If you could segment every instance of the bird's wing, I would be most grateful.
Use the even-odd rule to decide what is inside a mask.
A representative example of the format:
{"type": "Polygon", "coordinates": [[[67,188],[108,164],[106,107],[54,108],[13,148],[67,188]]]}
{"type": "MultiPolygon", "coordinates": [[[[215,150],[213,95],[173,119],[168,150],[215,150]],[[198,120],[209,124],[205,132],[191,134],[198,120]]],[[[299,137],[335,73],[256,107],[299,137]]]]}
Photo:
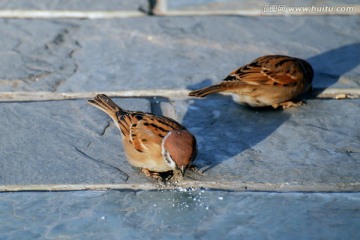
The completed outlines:
{"type": "Polygon", "coordinates": [[[166,117],[161,116],[157,116],[152,114],[137,112],[133,112],[123,116],[120,121],[120,127],[123,134],[126,139],[127,137],[129,141],[138,152],[144,152],[161,151],[162,139],[166,136],[169,131],[176,129],[181,129],[183,128],[180,124],[173,120],[166,117]]]}
{"type": "Polygon", "coordinates": [[[275,55],[271,56],[267,56],[261,57],[246,65],[230,73],[224,80],[223,84],[234,82],[238,83],[242,83],[246,85],[272,85],[293,86],[297,84],[303,77],[303,73],[301,70],[300,65],[297,59],[285,56],[275,55]]]}

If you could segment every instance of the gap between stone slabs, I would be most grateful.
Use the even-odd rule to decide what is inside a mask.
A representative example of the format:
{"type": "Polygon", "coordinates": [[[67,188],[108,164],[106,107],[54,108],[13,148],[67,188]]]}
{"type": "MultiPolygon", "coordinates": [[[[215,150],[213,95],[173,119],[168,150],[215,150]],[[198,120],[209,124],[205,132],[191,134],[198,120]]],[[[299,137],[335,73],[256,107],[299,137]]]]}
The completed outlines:
{"type": "Polygon", "coordinates": [[[178,182],[175,184],[144,183],[126,184],[58,184],[24,185],[0,185],[0,192],[40,191],[72,191],[91,190],[95,191],[110,190],[171,190],[193,188],[202,188],[210,190],[241,191],[281,192],[360,192],[360,182],[348,183],[308,184],[290,183],[266,183],[244,182],[240,183],[236,182],[212,182],[188,181],[186,180],[178,182]]]}
{"type": "MultiPolygon", "coordinates": [[[[105,94],[111,97],[154,97],[177,98],[189,98],[188,93],[191,91],[183,89],[154,89],[152,90],[137,90],[115,91],[89,92],[61,92],[63,93],[55,92],[0,92],[0,102],[31,101],[41,101],[64,100],[82,99],[91,98],[95,96],[96,94],[101,93],[105,94]]],[[[316,98],[325,99],[353,99],[360,98],[360,89],[344,88],[329,88],[325,89],[315,88],[311,95],[316,98]]]]}

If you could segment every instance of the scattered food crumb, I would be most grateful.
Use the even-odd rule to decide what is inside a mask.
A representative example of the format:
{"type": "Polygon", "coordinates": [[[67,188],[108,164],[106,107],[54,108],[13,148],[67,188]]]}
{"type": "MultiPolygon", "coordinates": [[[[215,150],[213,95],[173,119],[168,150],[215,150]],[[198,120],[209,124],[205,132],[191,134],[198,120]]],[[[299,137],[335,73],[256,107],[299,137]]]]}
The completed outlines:
{"type": "Polygon", "coordinates": [[[335,99],[346,99],[347,97],[347,95],[345,94],[339,94],[335,96],[335,99]]]}

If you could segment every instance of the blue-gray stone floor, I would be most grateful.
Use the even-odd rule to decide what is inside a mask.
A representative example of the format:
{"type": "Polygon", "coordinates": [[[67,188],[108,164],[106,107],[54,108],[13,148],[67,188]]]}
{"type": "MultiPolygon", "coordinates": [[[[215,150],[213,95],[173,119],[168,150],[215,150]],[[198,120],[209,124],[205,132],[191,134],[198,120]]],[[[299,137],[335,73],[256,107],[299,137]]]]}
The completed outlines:
{"type": "MultiPolygon", "coordinates": [[[[147,8],[147,0],[130,1],[108,0],[101,3],[97,1],[12,1],[0,0],[0,239],[256,239],[360,239],[360,127],[360,18],[356,1],[329,1],[329,6],[354,6],[354,14],[246,15],[247,11],[260,11],[266,2],[215,0],[197,1],[167,1],[169,12],[162,10],[163,16],[146,16],[137,10],[147,8]],[[146,111],[169,116],[183,123],[197,138],[199,154],[195,162],[199,169],[198,173],[188,172],[183,180],[165,186],[147,178],[138,170],[127,163],[121,144],[119,131],[109,117],[86,103],[87,98],[103,93],[127,93],[126,97],[113,98],[117,103],[126,109],[146,111]],[[186,91],[218,82],[231,71],[263,54],[282,54],[307,59],[315,70],[314,87],[317,92],[332,92],[331,96],[313,94],[306,99],[306,105],[286,110],[253,109],[235,104],[228,95],[216,95],[203,99],[186,98],[186,91]],[[51,14],[61,14],[71,10],[88,13],[101,10],[102,18],[51,17],[51,14]],[[244,10],[244,15],[217,14],[222,10],[226,11],[235,9],[244,10]],[[132,17],[112,17],[114,12],[133,13],[132,17]],[[40,17],[30,10],[46,13],[48,17],[40,17]],[[61,97],[67,94],[76,94],[70,101],[61,97]],[[180,13],[192,10],[188,16],[175,16],[180,13]]],[[[291,2],[277,1],[288,7],[291,2]]],[[[312,1],[316,5],[324,2],[312,1]]]]}

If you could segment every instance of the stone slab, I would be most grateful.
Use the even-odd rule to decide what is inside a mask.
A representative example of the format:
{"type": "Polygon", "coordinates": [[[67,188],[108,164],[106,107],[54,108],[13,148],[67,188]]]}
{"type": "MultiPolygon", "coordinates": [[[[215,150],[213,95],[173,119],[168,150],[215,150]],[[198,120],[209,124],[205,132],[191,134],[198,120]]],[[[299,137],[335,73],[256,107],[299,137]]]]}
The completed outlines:
{"type": "MultiPolygon", "coordinates": [[[[87,104],[85,100],[70,100],[68,101],[36,102],[18,103],[0,103],[0,110],[0,130],[1,134],[0,141],[0,181],[0,185],[17,184],[68,184],[91,183],[123,183],[129,181],[145,181],[143,176],[138,171],[127,164],[122,149],[119,132],[110,118],[99,110],[87,104]]],[[[149,101],[142,99],[121,99],[119,104],[125,108],[136,109],[142,111],[150,111],[149,101]]]]}
{"type": "MultiPolygon", "coordinates": [[[[160,107],[150,107],[149,101],[142,99],[115,99],[120,105],[129,109],[147,111],[154,109],[159,113],[175,118],[186,126],[197,137],[199,154],[195,162],[200,169],[199,173],[188,172],[187,180],[219,182],[243,182],[312,185],[315,190],[317,184],[348,184],[360,182],[358,171],[360,164],[360,133],[357,124],[360,120],[359,100],[309,100],[307,105],[285,111],[263,110],[255,110],[236,105],[228,97],[216,96],[203,100],[187,100],[167,101],[159,99],[160,107]]],[[[0,185],[29,184],[100,184],[123,183],[148,183],[153,181],[148,179],[137,169],[128,164],[121,145],[120,134],[110,118],[95,108],[86,104],[84,100],[17,103],[1,103],[1,126],[0,179],[0,185]]]]}
{"type": "Polygon", "coordinates": [[[360,235],[360,193],[334,194],[265,193],[208,191],[180,189],[176,191],[117,191],[95,192],[86,191],[78,192],[42,192],[0,193],[0,217],[3,221],[0,225],[1,238],[9,240],[28,239],[161,239],[240,239],[294,239],[358,239],[360,235]]]}
{"type": "Polygon", "coordinates": [[[315,69],[314,87],[356,88],[360,87],[360,35],[353,32],[358,26],[360,16],[292,16],[250,17],[228,16],[208,16],[204,17],[153,17],[101,20],[52,20],[0,19],[0,36],[2,40],[0,52],[3,57],[0,60],[0,91],[51,91],[64,92],[154,89],[183,89],[189,85],[218,82],[231,71],[262,55],[271,54],[283,54],[308,59],[315,69]]]}
{"type": "Polygon", "coordinates": [[[140,5],[147,5],[147,0],[104,0],[100,1],[92,0],[44,0],[40,1],[34,0],[29,0],[25,1],[21,0],[0,0],[0,9],[3,10],[61,10],[94,11],[116,11],[114,10],[123,11],[137,11],[140,5]]]}
{"type": "Polygon", "coordinates": [[[283,111],[268,109],[261,110],[253,109],[235,104],[229,96],[222,96],[218,95],[201,100],[194,99],[190,100],[169,102],[164,112],[165,115],[176,115],[178,119],[194,133],[198,142],[199,153],[196,163],[200,168],[200,172],[204,172],[203,180],[278,183],[293,183],[313,185],[327,183],[352,183],[360,181],[359,169],[360,165],[360,131],[357,125],[360,120],[360,100],[308,100],[307,105],[283,111]],[[169,109],[176,109],[175,113],[168,113],[169,109]]]}

